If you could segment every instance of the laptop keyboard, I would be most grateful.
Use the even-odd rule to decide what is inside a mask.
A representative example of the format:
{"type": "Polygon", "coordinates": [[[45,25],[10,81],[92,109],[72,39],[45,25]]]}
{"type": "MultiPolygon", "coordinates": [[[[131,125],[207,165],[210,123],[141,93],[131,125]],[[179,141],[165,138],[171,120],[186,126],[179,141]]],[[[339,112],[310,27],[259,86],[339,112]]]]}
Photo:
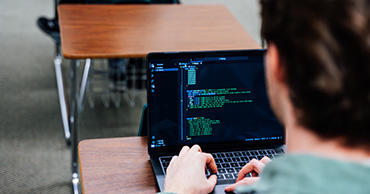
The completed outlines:
{"type": "MultiPolygon", "coordinates": [[[[243,166],[247,164],[248,162],[254,158],[260,160],[265,156],[269,157],[271,159],[284,154],[284,151],[281,149],[276,150],[274,149],[265,149],[261,150],[255,150],[241,151],[227,152],[223,152],[211,153],[214,158],[217,166],[218,172],[217,171],[218,183],[222,180],[230,180],[234,181],[237,179],[239,171],[241,170],[243,166]]],[[[167,167],[168,167],[172,157],[170,156],[164,156],[159,158],[164,174],[166,174],[167,167]]],[[[206,175],[207,177],[211,175],[211,172],[207,168],[206,175]]],[[[248,174],[247,177],[251,177],[251,174],[248,174]]]]}

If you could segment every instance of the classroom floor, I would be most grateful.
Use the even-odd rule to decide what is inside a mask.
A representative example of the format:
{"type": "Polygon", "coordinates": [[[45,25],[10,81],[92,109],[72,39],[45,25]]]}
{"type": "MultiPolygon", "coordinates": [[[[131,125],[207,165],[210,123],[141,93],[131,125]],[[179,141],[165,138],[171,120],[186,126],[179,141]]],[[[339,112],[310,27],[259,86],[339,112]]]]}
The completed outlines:
{"type": "MultiPolygon", "coordinates": [[[[24,0],[3,0],[0,4],[0,136],[0,193],[4,194],[11,193],[71,193],[71,151],[66,145],[64,138],[56,87],[55,72],[53,65],[54,43],[37,28],[36,21],[40,15],[52,16],[53,0],[43,0],[32,1],[24,0]]],[[[139,92],[135,107],[130,107],[123,97],[118,109],[110,102],[110,108],[105,108],[99,94],[96,95],[94,109],[87,104],[81,117],[80,128],[80,139],[116,137],[133,136],[137,135],[138,128],[143,104],[146,102],[144,92],[139,92]]],[[[64,60],[63,64],[64,70],[68,71],[68,60],[64,60]]]]}
{"type": "MultiPolygon", "coordinates": [[[[1,0],[0,5],[0,138],[0,194],[15,193],[71,193],[71,151],[66,145],[64,138],[56,85],[55,72],[53,65],[54,43],[37,28],[36,21],[39,16],[53,17],[53,7],[54,0],[39,0],[35,1],[23,0],[1,0]]],[[[141,91],[135,100],[135,107],[130,107],[123,97],[119,108],[114,107],[111,102],[109,108],[105,107],[99,95],[95,96],[95,105],[92,109],[87,103],[80,119],[80,139],[134,136],[137,134],[142,108],[146,101],[145,92],[141,91]]],[[[258,41],[258,21],[257,16],[244,26],[255,26],[248,32],[258,41]]],[[[255,14],[256,1],[248,1],[252,6],[253,10],[249,12],[243,9],[239,10],[241,17],[247,17],[243,14],[255,14]]],[[[238,0],[228,9],[238,9],[238,3],[247,1],[238,0]]],[[[68,72],[69,61],[64,59],[63,64],[64,71],[68,72]]]]}

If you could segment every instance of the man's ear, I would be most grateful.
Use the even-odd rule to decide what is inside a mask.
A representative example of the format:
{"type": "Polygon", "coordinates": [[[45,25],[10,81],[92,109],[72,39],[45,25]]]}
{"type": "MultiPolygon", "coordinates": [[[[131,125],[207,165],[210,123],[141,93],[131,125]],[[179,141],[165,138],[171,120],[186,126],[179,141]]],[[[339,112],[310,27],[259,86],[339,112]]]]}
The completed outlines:
{"type": "Polygon", "coordinates": [[[266,58],[266,63],[269,67],[272,79],[276,82],[281,83],[286,81],[285,78],[285,69],[282,63],[279,51],[277,47],[274,43],[268,43],[268,46],[266,58]]]}

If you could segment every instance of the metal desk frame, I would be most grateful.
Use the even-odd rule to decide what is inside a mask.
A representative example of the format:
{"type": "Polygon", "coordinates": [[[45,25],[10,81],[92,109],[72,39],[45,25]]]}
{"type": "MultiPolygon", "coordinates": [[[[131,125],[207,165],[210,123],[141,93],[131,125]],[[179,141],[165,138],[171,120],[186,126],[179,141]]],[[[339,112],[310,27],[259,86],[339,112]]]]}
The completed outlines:
{"type": "Polygon", "coordinates": [[[65,138],[68,146],[71,146],[72,152],[72,182],[73,190],[74,194],[79,194],[79,189],[78,187],[79,183],[78,160],[78,143],[79,139],[78,124],[78,120],[83,107],[84,99],[85,94],[91,67],[91,59],[86,59],[85,62],[81,85],[79,88],[79,71],[80,61],[75,59],[71,60],[70,78],[71,80],[71,89],[69,109],[67,107],[67,102],[66,95],[64,90],[64,86],[62,70],[61,63],[62,65],[62,57],[59,45],[56,45],[56,54],[54,60],[54,64],[55,68],[59,100],[64,131],[65,138]]]}

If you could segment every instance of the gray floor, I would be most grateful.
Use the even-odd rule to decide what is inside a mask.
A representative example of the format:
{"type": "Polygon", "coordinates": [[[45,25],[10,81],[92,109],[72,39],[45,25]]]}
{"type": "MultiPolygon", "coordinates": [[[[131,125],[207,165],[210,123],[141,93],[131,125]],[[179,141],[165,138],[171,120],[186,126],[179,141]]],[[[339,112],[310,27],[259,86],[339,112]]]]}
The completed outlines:
{"type": "MultiPolygon", "coordinates": [[[[0,193],[71,193],[70,176],[70,169],[71,153],[64,140],[56,87],[55,74],[52,62],[54,51],[54,44],[36,26],[36,19],[41,15],[53,17],[53,0],[1,0],[0,5],[0,133],[0,193]]],[[[115,108],[111,104],[110,108],[105,108],[101,100],[97,97],[94,109],[86,105],[81,118],[80,129],[80,139],[132,136],[137,134],[142,105],[145,103],[145,94],[141,93],[137,99],[135,107],[130,107],[124,100],[119,108],[115,108]]],[[[259,19],[256,10],[258,6],[256,0],[250,0],[226,1],[218,0],[217,3],[227,3],[227,6],[259,43],[259,37],[258,33],[259,19]],[[245,10],[239,7],[245,6],[245,10]]],[[[184,0],[184,3],[211,3],[207,0],[200,1],[184,0]]],[[[64,60],[63,67],[67,70],[69,60],[64,60]]]]}
{"type": "MultiPolygon", "coordinates": [[[[59,106],[58,102],[54,69],[52,62],[54,51],[54,45],[36,26],[36,20],[41,15],[52,16],[53,0],[39,0],[35,1],[23,0],[1,0],[0,5],[0,137],[0,193],[71,193],[70,176],[71,162],[71,153],[64,140],[59,106]]],[[[119,109],[111,105],[108,109],[104,107],[100,99],[96,98],[94,110],[86,105],[80,123],[81,130],[80,139],[110,137],[135,136],[137,132],[142,106],[145,101],[145,95],[141,94],[136,101],[136,107],[132,108],[123,100],[119,109]]],[[[68,61],[64,60],[64,70],[68,65],[68,61]]]]}

